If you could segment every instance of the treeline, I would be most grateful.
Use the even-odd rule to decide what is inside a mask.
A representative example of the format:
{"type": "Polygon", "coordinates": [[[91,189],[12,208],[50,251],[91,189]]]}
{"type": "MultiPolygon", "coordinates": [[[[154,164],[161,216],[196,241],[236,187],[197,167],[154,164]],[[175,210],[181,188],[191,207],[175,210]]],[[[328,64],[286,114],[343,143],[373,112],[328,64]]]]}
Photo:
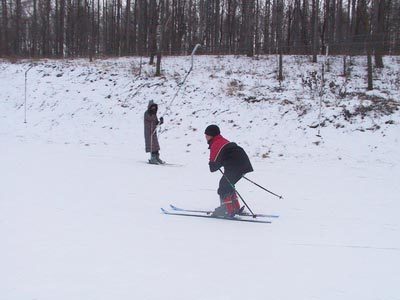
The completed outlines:
{"type": "Polygon", "coordinates": [[[18,0],[0,0],[0,57],[53,57],[149,55],[154,57],[157,53],[167,55],[185,54],[197,44],[203,45],[198,52],[213,54],[244,54],[250,56],[261,54],[326,54],[346,54],[350,55],[374,53],[376,59],[385,54],[400,54],[400,0],[227,0],[18,0]]]}

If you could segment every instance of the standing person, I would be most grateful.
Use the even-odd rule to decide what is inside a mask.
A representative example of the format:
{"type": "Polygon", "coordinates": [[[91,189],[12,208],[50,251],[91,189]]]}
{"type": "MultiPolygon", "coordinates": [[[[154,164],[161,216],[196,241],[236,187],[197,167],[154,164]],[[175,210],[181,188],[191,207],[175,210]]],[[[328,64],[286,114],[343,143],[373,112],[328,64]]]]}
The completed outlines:
{"type": "Polygon", "coordinates": [[[165,162],[160,159],[160,153],[159,155],[160,148],[157,135],[156,129],[157,125],[163,124],[163,116],[158,121],[157,114],[158,106],[153,100],[149,100],[148,107],[144,114],[144,126],[145,146],[145,150],[148,154],[149,151],[151,154],[149,161],[150,164],[164,164],[165,162]]]}
{"type": "Polygon", "coordinates": [[[241,179],[244,174],[254,171],[247,154],[244,150],[235,143],[230,142],[221,135],[219,127],[216,125],[209,125],[205,130],[205,137],[209,146],[210,152],[209,167],[211,172],[215,172],[224,166],[224,174],[219,182],[218,194],[220,198],[220,206],[215,209],[212,215],[222,217],[231,217],[240,212],[240,206],[234,185],[241,179]]]}

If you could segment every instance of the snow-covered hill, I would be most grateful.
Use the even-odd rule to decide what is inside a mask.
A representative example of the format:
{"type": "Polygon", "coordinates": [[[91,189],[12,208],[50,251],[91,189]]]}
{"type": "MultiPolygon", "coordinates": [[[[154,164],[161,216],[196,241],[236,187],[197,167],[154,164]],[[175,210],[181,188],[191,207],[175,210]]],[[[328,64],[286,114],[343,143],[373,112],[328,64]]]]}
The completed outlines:
{"type": "Polygon", "coordinates": [[[190,57],[163,57],[163,77],[153,77],[154,67],[144,64],[140,73],[138,58],[100,60],[90,63],[86,60],[61,60],[37,61],[27,73],[25,122],[25,74],[33,62],[0,62],[0,234],[2,241],[0,252],[0,300],[29,299],[97,299],[313,299],[399,299],[397,286],[400,279],[400,223],[399,219],[400,137],[400,57],[385,57],[386,69],[374,71],[374,90],[366,93],[366,58],[354,57],[347,77],[343,76],[343,61],[341,57],[331,57],[324,76],[325,82],[321,90],[321,64],[311,64],[308,57],[285,57],[283,82],[276,81],[276,56],[252,58],[228,56],[196,56],[194,68],[175,99],[173,97],[191,64],[190,57]],[[254,211],[281,215],[271,224],[250,224],[217,220],[185,219],[162,215],[159,209],[171,203],[188,208],[211,209],[219,203],[215,191],[220,175],[207,171],[208,150],[204,138],[204,128],[211,123],[219,124],[224,136],[244,147],[249,154],[255,169],[248,177],[285,197],[282,201],[245,181],[236,186],[254,211]],[[145,164],[143,129],[143,114],[149,100],[159,102],[159,115],[165,115],[166,121],[159,132],[162,158],[177,165],[160,167],[145,164]]]}
{"type": "MultiPolygon", "coordinates": [[[[357,131],[363,132],[361,139],[377,138],[385,135],[387,140],[392,137],[391,132],[398,131],[399,120],[400,78],[400,57],[388,57],[385,61],[386,67],[383,71],[375,70],[375,91],[366,92],[365,57],[354,58],[347,79],[343,75],[342,57],[329,58],[330,65],[325,74],[325,84],[321,91],[321,64],[311,64],[308,57],[289,57],[285,59],[284,82],[276,81],[276,56],[254,59],[229,56],[220,57],[200,56],[195,58],[194,69],[177,96],[172,98],[190,66],[190,57],[164,57],[164,76],[159,78],[152,76],[154,68],[145,64],[139,77],[139,58],[88,62],[83,60],[63,61],[39,61],[27,74],[27,125],[24,124],[24,73],[29,67],[29,62],[14,64],[2,62],[0,75],[2,107],[0,117],[5,126],[1,126],[2,135],[11,133],[15,136],[26,136],[27,131],[33,137],[55,142],[91,144],[116,144],[136,139],[142,140],[142,115],[149,100],[154,100],[160,104],[160,114],[166,114],[165,139],[179,139],[182,147],[189,151],[199,142],[203,142],[202,132],[207,123],[217,123],[234,139],[251,146],[249,150],[255,157],[295,155],[303,154],[298,148],[307,147],[316,141],[315,136],[320,129],[322,137],[336,135],[358,136],[357,131]],[[319,119],[323,127],[318,129],[319,119]],[[257,131],[263,134],[248,134],[257,131]]],[[[337,148],[341,145],[328,145],[337,148]]],[[[372,148],[378,145],[372,143],[372,148]]]]}

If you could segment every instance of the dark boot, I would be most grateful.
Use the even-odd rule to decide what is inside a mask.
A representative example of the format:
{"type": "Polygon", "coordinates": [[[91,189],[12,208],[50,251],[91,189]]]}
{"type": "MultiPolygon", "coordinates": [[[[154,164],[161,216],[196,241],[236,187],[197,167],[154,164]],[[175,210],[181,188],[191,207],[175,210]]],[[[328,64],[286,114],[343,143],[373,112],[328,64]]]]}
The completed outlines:
{"type": "Polygon", "coordinates": [[[157,160],[159,164],[165,164],[165,161],[164,161],[160,159],[160,155],[158,152],[156,155],[156,160],[157,160]]]}
{"type": "Polygon", "coordinates": [[[156,154],[153,154],[152,152],[151,157],[149,160],[149,163],[152,164],[158,164],[156,165],[160,164],[157,159],[156,154]]]}

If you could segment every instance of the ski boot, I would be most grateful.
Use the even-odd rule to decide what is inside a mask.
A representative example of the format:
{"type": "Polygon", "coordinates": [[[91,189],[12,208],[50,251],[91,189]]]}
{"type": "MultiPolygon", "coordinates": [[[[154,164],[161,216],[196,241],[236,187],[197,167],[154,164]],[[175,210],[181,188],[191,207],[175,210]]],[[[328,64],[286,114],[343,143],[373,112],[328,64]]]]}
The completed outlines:
{"type": "Polygon", "coordinates": [[[166,162],[160,159],[160,154],[158,153],[156,154],[155,155],[156,159],[159,164],[165,164],[166,162]]]}
{"type": "Polygon", "coordinates": [[[158,160],[157,159],[156,154],[151,154],[151,158],[148,160],[149,164],[153,164],[157,165],[160,164],[158,160]]]}
{"type": "Polygon", "coordinates": [[[220,197],[220,199],[221,205],[215,209],[211,215],[215,217],[229,218],[233,218],[236,214],[240,213],[241,209],[240,205],[237,198],[236,192],[232,192],[232,193],[220,197]]]}

